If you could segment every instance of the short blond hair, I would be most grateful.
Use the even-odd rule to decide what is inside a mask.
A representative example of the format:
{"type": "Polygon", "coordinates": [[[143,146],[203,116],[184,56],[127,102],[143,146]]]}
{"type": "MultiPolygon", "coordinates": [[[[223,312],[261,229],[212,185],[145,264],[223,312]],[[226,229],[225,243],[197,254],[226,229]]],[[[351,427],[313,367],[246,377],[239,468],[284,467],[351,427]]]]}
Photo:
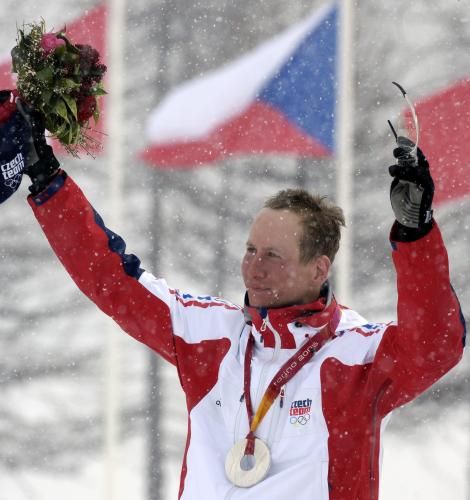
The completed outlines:
{"type": "Polygon", "coordinates": [[[345,222],[343,210],[329,201],[325,196],[314,195],[303,189],[284,189],[266,200],[264,207],[276,210],[286,210],[300,215],[303,233],[300,239],[300,260],[304,264],[321,255],[326,255],[332,263],[339,248],[341,236],[341,227],[345,227],[345,222]]]}

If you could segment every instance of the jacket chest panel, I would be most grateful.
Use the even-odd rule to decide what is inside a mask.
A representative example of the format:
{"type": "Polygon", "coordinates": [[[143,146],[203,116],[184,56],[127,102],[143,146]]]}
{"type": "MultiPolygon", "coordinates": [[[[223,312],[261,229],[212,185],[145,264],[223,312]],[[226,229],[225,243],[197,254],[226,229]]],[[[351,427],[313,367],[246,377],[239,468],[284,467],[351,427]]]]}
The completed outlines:
{"type": "MultiPolygon", "coordinates": [[[[308,455],[326,459],[328,433],[322,410],[320,375],[321,361],[313,360],[292,378],[285,386],[268,411],[255,433],[261,439],[268,444],[274,459],[285,458],[300,458],[308,455]]],[[[228,354],[222,365],[219,374],[219,380],[214,392],[221,398],[220,414],[223,418],[223,425],[232,443],[244,438],[249,431],[248,416],[243,391],[243,361],[240,357],[228,354]]],[[[251,366],[251,396],[255,413],[269,384],[283,362],[290,356],[286,354],[279,359],[272,361],[254,356],[251,366]]]]}

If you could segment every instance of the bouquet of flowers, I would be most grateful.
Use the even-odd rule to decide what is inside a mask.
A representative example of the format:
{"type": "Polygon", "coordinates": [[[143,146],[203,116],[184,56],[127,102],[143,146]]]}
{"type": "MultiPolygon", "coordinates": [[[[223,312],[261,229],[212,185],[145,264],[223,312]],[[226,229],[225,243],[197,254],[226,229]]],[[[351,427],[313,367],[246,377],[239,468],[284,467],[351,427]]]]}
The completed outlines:
{"type": "Polygon", "coordinates": [[[72,44],[65,35],[65,30],[56,33],[46,32],[44,20],[39,23],[27,25],[28,33],[24,27],[18,30],[17,44],[12,50],[13,72],[17,73],[17,88],[20,98],[30,106],[44,115],[46,128],[52,136],[58,139],[68,152],[77,157],[80,147],[88,152],[96,141],[86,132],[90,130],[89,120],[93,118],[96,124],[99,118],[99,111],[97,97],[106,93],[102,85],[102,80],[107,67],[100,63],[100,55],[94,48],[88,45],[72,44]]]}

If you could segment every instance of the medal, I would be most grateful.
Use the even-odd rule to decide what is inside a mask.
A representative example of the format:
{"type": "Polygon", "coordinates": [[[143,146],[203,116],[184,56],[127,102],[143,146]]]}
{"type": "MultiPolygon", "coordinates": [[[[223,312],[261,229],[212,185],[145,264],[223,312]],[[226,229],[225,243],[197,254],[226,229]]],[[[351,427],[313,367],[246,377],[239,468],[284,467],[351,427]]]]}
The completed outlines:
{"type": "MultiPolygon", "coordinates": [[[[244,397],[250,429],[245,439],[238,441],[228,452],[225,462],[225,469],[227,477],[235,486],[248,488],[263,480],[268,473],[271,462],[269,447],[255,435],[256,430],[273,403],[281,391],[281,387],[288,383],[327,341],[333,337],[341,315],[340,309],[333,298],[328,312],[326,324],[322,325],[321,330],[302,345],[298,351],[286,362],[280,368],[268,386],[263,396],[256,413],[254,413],[251,398],[250,388],[251,380],[251,361],[253,356],[254,336],[250,333],[245,354],[244,365],[244,397]]],[[[272,325],[267,321],[268,326],[273,329],[272,325]]]]}
{"type": "Polygon", "coordinates": [[[254,450],[252,455],[245,454],[248,443],[248,439],[243,439],[237,442],[231,449],[227,455],[225,463],[225,469],[227,477],[235,486],[247,488],[252,486],[263,480],[267,474],[271,464],[271,458],[269,449],[265,443],[258,438],[254,438],[254,450]]]}

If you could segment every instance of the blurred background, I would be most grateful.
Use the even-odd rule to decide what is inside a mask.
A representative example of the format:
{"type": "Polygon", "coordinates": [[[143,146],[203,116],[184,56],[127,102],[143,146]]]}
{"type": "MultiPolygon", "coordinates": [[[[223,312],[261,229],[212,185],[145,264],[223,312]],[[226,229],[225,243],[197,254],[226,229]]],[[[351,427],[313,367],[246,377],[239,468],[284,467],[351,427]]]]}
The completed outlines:
{"type": "MultiPolygon", "coordinates": [[[[176,498],[187,423],[184,400],[175,371],[134,340],[119,332],[76,288],[51,251],[26,202],[27,180],[18,193],[0,208],[0,500],[86,499],[91,500],[155,500],[176,498]]],[[[238,269],[251,216],[261,207],[265,197],[284,187],[301,185],[336,199],[335,158],[316,159],[274,155],[249,155],[229,157],[191,169],[165,168],[144,163],[140,154],[151,144],[145,130],[149,116],[168,92],[182,83],[209,73],[250,51],[324,5],[323,1],[242,0],[238,1],[136,0],[124,4],[124,28],[118,34],[123,50],[119,79],[124,97],[118,150],[123,167],[118,210],[112,202],[112,152],[104,134],[102,153],[77,159],[60,155],[64,168],[75,178],[110,227],[127,240],[127,251],[140,256],[144,268],[165,277],[170,285],[195,294],[220,295],[240,304],[244,291],[238,269]]],[[[394,141],[386,119],[395,119],[407,106],[391,82],[399,81],[416,103],[460,85],[466,90],[467,100],[448,100],[448,106],[460,106],[459,120],[451,124],[437,149],[446,152],[447,142],[470,134],[470,11],[465,1],[431,2],[425,0],[382,2],[364,0],[352,4],[354,16],[352,45],[353,101],[352,205],[347,214],[352,256],[349,268],[352,286],[348,304],[373,322],[395,319],[396,294],[395,275],[390,256],[388,234],[393,218],[389,202],[389,167],[394,141]]],[[[396,411],[386,434],[381,500],[441,499],[466,500],[470,495],[470,434],[469,363],[466,359],[414,403],[396,411]]],[[[44,18],[49,29],[58,30],[86,17],[91,34],[94,22],[103,22],[102,36],[106,38],[110,6],[92,0],[26,1],[2,0],[4,14],[0,19],[0,79],[7,86],[8,54],[15,42],[17,26],[44,18]]],[[[465,188],[469,158],[465,155],[456,169],[436,181],[451,184],[448,195],[434,209],[449,251],[452,281],[465,315],[470,308],[469,249],[470,199],[465,188]]],[[[104,98],[102,130],[105,135],[107,124],[109,96],[104,98]]],[[[109,66],[109,42],[101,55],[109,66]]]]}

